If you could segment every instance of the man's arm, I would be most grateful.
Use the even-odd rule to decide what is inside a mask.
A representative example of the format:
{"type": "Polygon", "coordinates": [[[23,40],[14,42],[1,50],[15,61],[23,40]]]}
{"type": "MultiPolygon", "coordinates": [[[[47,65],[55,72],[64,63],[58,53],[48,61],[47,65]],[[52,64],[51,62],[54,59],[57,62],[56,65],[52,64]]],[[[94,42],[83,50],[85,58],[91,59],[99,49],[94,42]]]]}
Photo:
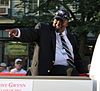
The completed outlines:
{"type": "Polygon", "coordinates": [[[19,41],[24,42],[30,43],[36,41],[36,43],[39,39],[41,27],[41,24],[36,24],[38,25],[34,28],[18,28],[8,29],[4,30],[9,33],[9,37],[18,39],[19,41]]]}

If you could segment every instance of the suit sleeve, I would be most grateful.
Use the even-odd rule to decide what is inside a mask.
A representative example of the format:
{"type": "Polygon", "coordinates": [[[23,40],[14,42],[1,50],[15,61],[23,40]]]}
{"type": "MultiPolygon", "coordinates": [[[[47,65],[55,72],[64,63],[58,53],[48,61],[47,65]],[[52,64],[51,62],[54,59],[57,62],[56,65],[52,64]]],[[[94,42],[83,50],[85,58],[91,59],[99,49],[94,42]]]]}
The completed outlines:
{"type": "Polygon", "coordinates": [[[41,24],[39,23],[34,27],[36,28],[21,28],[20,30],[21,34],[19,39],[21,42],[25,42],[29,43],[38,41],[39,39],[41,27],[41,24]]]}

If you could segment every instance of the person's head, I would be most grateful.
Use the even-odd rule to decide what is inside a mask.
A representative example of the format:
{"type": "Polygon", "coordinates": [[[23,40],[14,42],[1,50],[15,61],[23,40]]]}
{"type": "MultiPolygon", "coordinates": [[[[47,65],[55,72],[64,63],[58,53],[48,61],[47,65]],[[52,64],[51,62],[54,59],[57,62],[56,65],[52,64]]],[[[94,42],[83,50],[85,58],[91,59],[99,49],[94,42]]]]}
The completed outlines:
{"type": "Polygon", "coordinates": [[[65,10],[58,10],[55,14],[53,22],[53,27],[55,27],[59,32],[63,32],[66,27],[68,27],[68,22],[70,18],[69,12],[65,10]]]}
{"type": "Polygon", "coordinates": [[[22,59],[18,58],[19,59],[15,59],[15,67],[18,71],[19,70],[22,68],[22,59]]]}
{"type": "Polygon", "coordinates": [[[6,63],[0,63],[0,72],[1,72],[6,69],[7,66],[6,63]]]}

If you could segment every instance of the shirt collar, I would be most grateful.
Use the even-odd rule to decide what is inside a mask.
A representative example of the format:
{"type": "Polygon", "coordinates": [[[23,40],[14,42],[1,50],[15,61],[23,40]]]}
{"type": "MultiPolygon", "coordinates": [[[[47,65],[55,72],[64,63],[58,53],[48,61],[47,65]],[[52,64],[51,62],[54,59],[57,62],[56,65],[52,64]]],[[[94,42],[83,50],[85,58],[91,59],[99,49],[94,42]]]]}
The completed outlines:
{"type": "Polygon", "coordinates": [[[66,27],[65,29],[62,33],[62,34],[64,37],[67,33],[66,27]]]}
{"type": "MultiPolygon", "coordinates": [[[[66,27],[65,29],[62,33],[62,34],[64,37],[67,33],[66,27]]],[[[61,33],[57,32],[55,33],[58,35],[61,33]]]]}

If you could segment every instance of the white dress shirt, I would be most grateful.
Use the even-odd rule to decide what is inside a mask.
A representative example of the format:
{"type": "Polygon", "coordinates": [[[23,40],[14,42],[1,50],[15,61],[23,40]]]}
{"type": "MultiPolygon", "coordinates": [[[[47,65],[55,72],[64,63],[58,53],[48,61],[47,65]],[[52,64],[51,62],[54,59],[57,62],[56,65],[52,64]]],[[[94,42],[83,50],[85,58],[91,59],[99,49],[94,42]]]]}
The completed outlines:
{"type": "MultiPolygon", "coordinates": [[[[59,33],[56,32],[56,48],[55,61],[54,65],[62,65],[67,66],[68,65],[67,60],[68,59],[69,59],[67,54],[65,50],[65,49],[62,48],[62,44],[61,39],[59,33]]],[[[63,35],[67,45],[71,53],[73,58],[74,58],[72,45],[71,44],[66,35],[67,34],[65,30],[63,33],[62,31],[62,35],[63,35]]]]}

